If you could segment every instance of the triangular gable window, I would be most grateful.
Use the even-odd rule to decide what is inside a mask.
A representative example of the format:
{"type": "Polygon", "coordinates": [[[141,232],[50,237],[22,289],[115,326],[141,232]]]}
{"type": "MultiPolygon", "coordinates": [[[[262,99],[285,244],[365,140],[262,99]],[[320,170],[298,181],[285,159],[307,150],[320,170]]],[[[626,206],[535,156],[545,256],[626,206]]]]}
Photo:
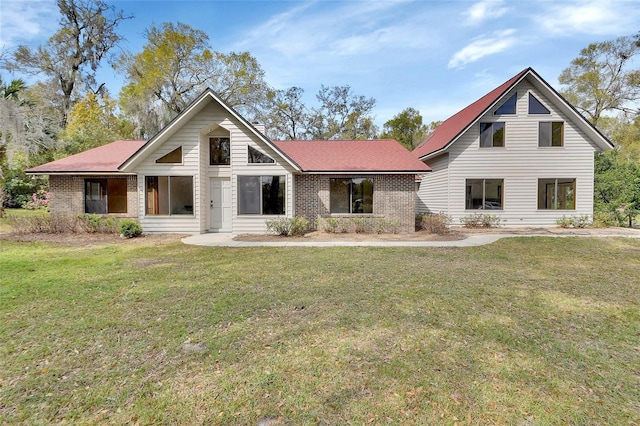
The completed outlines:
{"type": "Polygon", "coordinates": [[[529,94],[529,105],[528,110],[529,114],[550,114],[550,111],[534,96],[530,93],[529,94]]]}
{"type": "Polygon", "coordinates": [[[510,115],[516,114],[517,93],[515,93],[500,106],[494,113],[494,115],[503,115],[512,114],[510,115]]]}
{"type": "Polygon", "coordinates": [[[174,164],[181,164],[182,162],[182,145],[174,150],[157,159],[155,163],[174,164]]]}
{"type": "Polygon", "coordinates": [[[248,146],[248,162],[251,163],[275,163],[275,160],[267,155],[250,146],[248,146]]]}

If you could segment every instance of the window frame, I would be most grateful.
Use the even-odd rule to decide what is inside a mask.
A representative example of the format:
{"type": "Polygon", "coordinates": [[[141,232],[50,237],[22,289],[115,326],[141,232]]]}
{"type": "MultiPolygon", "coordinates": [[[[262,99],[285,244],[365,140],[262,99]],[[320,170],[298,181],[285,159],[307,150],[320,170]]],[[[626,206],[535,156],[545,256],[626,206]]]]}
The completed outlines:
{"type": "MultiPolygon", "coordinates": [[[[357,177],[343,178],[329,178],[329,210],[330,214],[349,214],[353,215],[374,214],[373,204],[375,191],[375,180],[371,177],[357,177]],[[348,207],[348,211],[338,211],[337,196],[333,189],[334,183],[339,181],[347,183],[347,189],[348,199],[346,205],[348,207]],[[354,190],[355,185],[362,185],[365,180],[370,182],[371,190],[370,195],[364,193],[364,187],[361,189],[362,193],[361,197],[354,200],[354,194],[357,190],[354,190]],[[365,198],[369,198],[370,196],[371,202],[369,203],[365,203],[365,198]],[[357,211],[358,207],[359,205],[362,211],[357,211]],[[359,198],[363,200],[359,204],[358,202],[359,198]]],[[[340,200],[340,206],[344,205],[344,200],[340,200]]]]}
{"type": "Polygon", "coordinates": [[[188,216],[195,217],[195,177],[192,175],[146,175],[144,178],[144,197],[145,201],[144,210],[144,215],[151,217],[169,217],[174,216],[183,217],[188,216]],[[191,204],[183,204],[185,213],[175,212],[176,207],[173,203],[174,189],[178,189],[172,186],[172,180],[185,179],[190,178],[191,194],[191,204]],[[161,178],[166,178],[166,192],[162,190],[162,196],[166,197],[166,201],[160,198],[160,182],[161,178]],[[149,206],[150,198],[150,188],[152,190],[151,195],[153,198],[153,208],[151,211],[149,206]],[[155,179],[155,185],[151,188],[149,187],[150,179],[155,179]],[[166,209],[166,213],[159,212],[166,209]],[[163,207],[159,207],[162,201],[163,207]]]}
{"type": "Polygon", "coordinates": [[[167,165],[182,165],[184,162],[183,150],[183,146],[181,145],[168,152],[162,156],[156,159],[155,162],[156,164],[167,165]],[[161,160],[165,159],[179,150],[180,152],[180,161],[163,161],[161,160]]]}
{"type": "Polygon", "coordinates": [[[229,136],[208,136],[209,152],[209,166],[230,166],[231,162],[231,141],[229,136]],[[219,143],[226,140],[228,146],[225,153],[225,149],[219,147],[215,150],[219,153],[222,152],[226,155],[226,159],[218,160],[214,161],[213,154],[214,152],[212,143],[215,139],[219,143]]]}
{"type": "MultiPolygon", "coordinates": [[[[577,202],[577,178],[537,178],[537,209],[541,211],[548,211],[550,210],[555,211],[559,210],[564,211],[575,211],[577,202]],[[568,208],[560,208],[558,203],[559,187],[559,182],[564,188],[568,182],[570,183],[572,192],[571,197],[572,207],[568,208]],[[551,207],[546,207],[549,203],[546,197],[547,195],[548,185],[550,185],[553,180],[553,200],[551,200],[551,207]],[[545,191],[541,193],[541,184],[546,184],[545,191]],[[545,197],[541,197],[543,193],[545,197]],[[544,207],[542,205],[544,200],[544,207]]],[[[565,198],[564,203],[566,203],[566,193],[565,198]]]]}
{"type": "Polygon", "coordinates": [[[478,210],[489,211],[505,211],[504,200],[504,178],[467,178],[465,181],[465,210],[478,211],[478,210]],[[500,208],[487,208],[487,203],[494,203],[495,201],[487,200],[487,181],[498,181],[501,183],[497,186],[500,208]],[[481,207],[475,208],[473,206],[473,200],[472,185],[475,180],[475,182],[482,181],[482,196],[481,207]]]}
{"type": "Polygon", "coordinates": [[[502,121],[497,121],[493,122],[479,122],[479,148],[504,148],[506,145],[506,122],[502,121]],[[489,139],[491,141],[491,145],[483,145],[483,129],[486,125],[491,129],[491,135],[489,139]],[[502,129],[502,145],[495,145],[496,134],[502,129]],[[494,127],[498,126],[499,124],[501,127],[494,130],[494,127]]]}
{"type": "Polygon", "coordinates": [[[563,148],[565,145],[565,121],[539,121],[538,124],[538,148],[563,148]],[[553,142],[555,132],[554,131],[554,125],[558,125],[558,123],[561,127],[560,140],[560,145],[554,145],[553,142]],[[549,125],[549,128],[547,132],[549,138],[548,143],[543,145],[542,142],[543,133],[542,128],[543,125],[549,125]]]}
{"type": "Polygon", "coordinates": [[[128,181],[126,177],[100,178],[97,177],[93,178],[88,178],[84,179],[84,199],[83,212],[89,214],[99,214],[103,215],[112,214],[124,214],[128,213],[128,181]],[[119,183],[121,186],[124,182],[124,204],[123,202],[124,210],[115,211],[115,201],[111,203],[112,199],[118,197],[118,195],[111,194],[111,199],[108,193],[113,192],[113,186],[111,186],[112,190],[110,192],[110,181],[112,184],[115,180],[124,181],[119,183]],[[99,193],[97,200],[88,200],[89,191],[87,186],[91,184],[97,184],[99,193]],[[90,201],[98,201],[104,204],[104,212],[100,211],[89,211],[87,203],[90,201]]]}
{"type": "Polygon", "coordinates": [[[494,116],[509,115],[517,115],[517,92],[515,92],[508,98],[497,108],[495,109],[493,114],[494,116]],[[507,106],[511,107],[510,103],[511,103],[513,99],[513,112],[499,112],[503,107],[507,106]]]}
{"type": "Polygon", "coordinates": [[[545,106],[533,93],[529,92],[528,95],[528,104],[527,111],[529,115],[550,115],[551,113],[550,109],[545,106]],[[536,101],[546,112],[532,112],[531,108],[532,104],[532,99],[536,101]]]}
{"type": "Polygon", "coordinates": [[[276,164],[276,160],[270,156],[255,148],[250,145],[247,145],[247,164],[254,165],[276,164]],[[254,156],[266,158],[271,161],[251,161],[254,156]],[[251,151],[254,151],[254,154],[252,155],[251,151]]]}
{"type": "MultiPolygon", "coordinates": [[[[237,216],[285,216],[287,213],[287,175],[237,175],[237,216]],[[276,204],[281,204],[281,213],[265,213],[265,178],[270,178],[272,179],[276,177],[279,178],[278,186],[282,191],[278,190],[276,204]],[[241,187],[244,179],[258,179],[258,186],[256,190],[259,197],[257,206],[259,207],[259,212],[248,212],[249,204],[245,205],[243,194],[241,187]]],[[[270,185],[274,185],[272,181],[270,185]]]]}

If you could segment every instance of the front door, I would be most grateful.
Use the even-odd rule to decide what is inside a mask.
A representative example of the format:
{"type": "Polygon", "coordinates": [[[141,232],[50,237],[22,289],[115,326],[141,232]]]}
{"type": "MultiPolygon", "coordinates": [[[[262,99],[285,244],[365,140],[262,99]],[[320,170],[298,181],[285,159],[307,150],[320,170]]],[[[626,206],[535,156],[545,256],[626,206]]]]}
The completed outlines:
{"type": "Polygon", "coordinates": [[[215,232],[231,232],[231,184],[229,178],[211,178],[210,193],[210,231],[215,232]]]}

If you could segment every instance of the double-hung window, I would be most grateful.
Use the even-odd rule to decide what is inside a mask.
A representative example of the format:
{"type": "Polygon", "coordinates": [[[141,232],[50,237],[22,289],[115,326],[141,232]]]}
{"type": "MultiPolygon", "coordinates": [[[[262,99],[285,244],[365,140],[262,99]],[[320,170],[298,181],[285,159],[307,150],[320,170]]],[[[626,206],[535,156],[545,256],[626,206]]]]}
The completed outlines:
{"type": "Polygon", "coordinates": [[[330,213],[360,214],[373,213],[373,183],[372,179],[366,178],[334,178],[330,180],[330,213]]]}
{"type": "Polygon", "coordinates": [[[575,210],[576,188],[576,179],[572,178],[547,178],[538,180],[538,209],[567,210],[575,210]]]}
{"type": "Polygon", "coordinates": [[[286,176],[238,176],[238,215],[281,215],[285,214],[285,200],[286,196],[285,185],[286,176]]]}
{"type": "Polygon", "coordinates": [[[504,183],[504,179],[466,179],[466,187],[465,208],[472,210],[478,209],[497,210],[503,210],[503,204],[504,190],[503,192],[504,183]]]}
{"type": "Polygon", "coordinates": [[[491,147],[505,147],[505,122],[490,122],[488,123],[480,123],[480,148],[491,147]]]}

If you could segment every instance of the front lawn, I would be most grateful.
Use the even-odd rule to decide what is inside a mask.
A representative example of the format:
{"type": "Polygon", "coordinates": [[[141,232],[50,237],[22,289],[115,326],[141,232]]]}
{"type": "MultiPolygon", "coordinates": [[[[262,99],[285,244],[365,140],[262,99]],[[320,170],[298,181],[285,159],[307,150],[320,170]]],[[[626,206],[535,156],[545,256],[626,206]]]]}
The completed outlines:
{"type": "Polygon", "coordinates": [[[186,246],[174,241],[91,245],[87,247],[0,241],[0,423],[165,424],[219,424],[252,425],[271,419],[271,424],[639,424],[640,416],[640,241],[627,239],[564,238],[509,238],[488,246],[464,249],[406,248],[213,248],[186,246]]]}

